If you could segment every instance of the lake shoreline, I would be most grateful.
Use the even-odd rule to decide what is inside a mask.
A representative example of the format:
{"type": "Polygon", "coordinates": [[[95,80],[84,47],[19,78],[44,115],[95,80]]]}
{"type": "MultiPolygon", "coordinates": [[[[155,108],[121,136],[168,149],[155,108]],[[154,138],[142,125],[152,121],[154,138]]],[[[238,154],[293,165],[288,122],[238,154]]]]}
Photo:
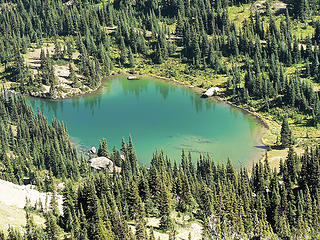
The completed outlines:
{"type": "MultiPolygon", "coordinates": [[[[269,125],[268,124],[261,116],[257,115],[257,113],[251,111],[243,107],[237,105],[218,96],[211,96],[213,97],[209,97],[209,99],[213,99],[219,102],[225,103],[226,104],[232,107],[242,111],[243,113],[251,116],[255,118],[267,129],[269,129],[269,125]]],[[[207,90],[207,89],[194,86],[190,87],[191,85],[184,83],[178,81],[171,78],[163,77],[151,74],[136,74],[134,75],[137,76],[140,78],[152,78],[160,80],[162,80],[182,86],[187,87],[193,90],[197,93],[201,94],[207,90]]],[[[50,100],[53,101],[57,101],[66,99],[79,98],[83,96],[94,94],[100,90],[102,86],[102,82],[101,85],[95,89],[92,89],[88,91],[70,96],[67,96],[59,98],[48,98],[43,96],[39,96],[29,95],[30,97],[50,100]]],[[[121,76],[126,77],[131,76],[135,74],[125,73],[118,73],[105,77],[101,82],[109,80],[110,78],[121,77],[121,76]]]]}
{"type": "MultiPolygon", "coordinates": [[[[80,98],[84,96],[96,94],[98,92],[103,88],[103,82],[114,78],[121,77],[136,76],[139,78],[149,78],[157,80],[161,80],[167,82],[171,84],[182,86],[190,89],[196,93],[198,93],[200,98],[202,93],[206,91],[206,89],[191,85],[187,83],[180,82],[176,80],[171,78],[163,77],[151,74],[131,74],[124,72],[113,74],[104,78],[101,83],[99,87],[94,90],[87,92],[71,96],[67,96],[62,98],[54,99],[50,98],[31,96],[34,98],[38,98],[47,99],[51,101],[60,101],[65,99],[80,98]]],[[[232,108],[240,110],[243,114],[248,115],[254,118],[263,127],[261,131],[257,134],[256,138],[259,144],[258,148],[259,147],[265,147],[265,151],[258,150],[254,157],[253,156],[251,161],[244,165],[244,167],[252,168],[252,164],[258,162],[263,159],[267,150],[268,146],[263,143],[263,137],[266,132],[269,128],[269,126],[266,121],[255,113],[248,110],[233,103],[229,101],[225,100],[218,96],[213,96],[208,98],[212,101],[223,103],[227,105],[232,108]]]]}
{"type": "MultiPolygon", "coordinates": [[[[267,129],[269,129],[269,125],[268,124],[262,117],[251,111],[247,109],[237,105],[229,101],[225,100],[218,96],[213,96],[208,98],[211,99],[209,98],[216,100],[216,101],[224,103],[232,107],[242,111],[243,113],[251,116],[255,118],[267,129]]],[[[189,87],[192,85],[182,83],[176,80],[164,77],[162,77],[150,74],[145,74],[143,75],[139,75],[137,76],[144,77],[148,77],[163,80],[176,83],[179,85],[183,86],[188,87],[198,93],[200,94],[204,93],[207,89],[194,86],[191,88],[189,87]]],[[[123,76],[126,76],[126,74],[122,75],[123,76]]],[[[121,75],[120,73],[119,76],[121,76],[121,75]]]]}
{"type": "MultiPolygon", "coordinates": [[[[265,145],[263,142],[263,137],[268,129],[269,129],[269,125],[268,124],[262,117],[251,111],[247,109],[237,105],[229,101],[225,100],[218,96],[214,96],[207,98],[209,99],[223,103],[227,105],[232,108],[234,108],[240,110],[243,114],[248,115],[256,119],[263,127],[261,133],[257,135],[258,144],[266,148],[265,149],[264,151],[260,151],[263,153],[257,152],[253,157],[251,162],[250,160],[247,164],[243,165],[249,169],[251,169],[253,165],[253,164],[257,163],[263,159],[264,159],[266,153],[267,153],[269,146],[265,145]]],[[[144,74],[140,75],[135,75],[141,78],[151,78],[161,80],[163,80],[167,82],[174,83],[181,86],[187,87],[191,89],[195,92],[199,94],[203,94],[207,89],[198,87],[197,86],[189,87],[192,85],[185,83],[183,83],[171,78],[163,77],[151,74],[144,74]]],[[[122,73],[124,74],[119,74],[113,76],[117,77],[123,76],[127,77],[135,74],[122,73]]]]}

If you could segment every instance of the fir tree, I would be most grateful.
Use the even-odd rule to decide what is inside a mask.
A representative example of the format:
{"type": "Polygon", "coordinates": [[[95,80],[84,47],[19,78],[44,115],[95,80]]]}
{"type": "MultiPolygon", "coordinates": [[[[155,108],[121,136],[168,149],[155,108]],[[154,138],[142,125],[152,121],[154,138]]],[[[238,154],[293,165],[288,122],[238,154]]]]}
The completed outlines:
{"type": "Polygon", "coordinates": [[[288,119],[286,118],[284,118],[282,123],[281,130],[281,141],[282,147],[287,148],[285,147],[289,147],[292,143],[292,134],[289,126],[288,119]]]}
{"type": "Polygon", "coordinates": [[[108,148],[107,141],[104,137],[101,144],[101,142],[100,141],[99,147],[97,153],[98,156],[101,157],[109,157],[109,152],[108,148]]]}

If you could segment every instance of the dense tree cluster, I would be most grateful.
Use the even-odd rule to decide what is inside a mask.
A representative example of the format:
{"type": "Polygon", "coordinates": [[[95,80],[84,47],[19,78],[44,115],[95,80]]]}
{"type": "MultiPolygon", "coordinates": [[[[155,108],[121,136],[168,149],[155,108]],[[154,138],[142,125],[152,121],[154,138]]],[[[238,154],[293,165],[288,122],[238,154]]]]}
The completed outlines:
{"type": "MultiPolygon", "coordinates": [[[[155,153],[148,168],[139,166],[131,136],[128,141],[123,140],[121,149],[109,152],[106,139],[101,140],[98,152],[98,156],[107,156],[122,169],[120,173],[115,171],[111,175],[107,172],[93,172],[89,174],[87,165],[70,143],[68,135],[63,125],[54,121],[51,126],[41,113],[35,115],[22,97],[2,96],[0,100],[1,118],[1,159],[1,178],[21,184],[24,176],[31,177],[32,182],[45,189],[56,191],[51,179],[59,178],[65,181],[63,215],[56,210],[46,213],[46,228],[42,229],[32,224],[32,219],[28,219],[26,234],[34,239],[61,239],[63,232],[71,234],[71,239],[148,239],[146,228],[146,216],[160,217],[160,228],[166,230],[173,229],[174,223],[171,213],[175,211],[188,214],[204,223],[203,238],[207,239],[215,237],[219,239],[250,238],[254,237],[273,238],[296,238],[303,235],[309,238],[317,238],[320,233],[319,225],[320,215],[320,151],[319,147],[307,149],[301,157],[297,156],[291,147],[287,159],[281,163],[279,172],[270,168],[267,156],[264,163],[255,164],[250,173],[245,169],[235,170],[230,160],[225,164],[216,165],[209,156],[201,155],[195,164],[190,154],[182,153],[180,164],[172,163],[162,151],[155,153]],[[134,221],[136,231],[132,232],[128,225],[128,221],[134,221]]],[[[12,229],[9,233],[8,239],[16,239],[20,233],[12,229]]],[[[284,136],[288,136],[287,121],[283,120],[284,136]]]]}
{"type": "Polygon", "coordinates": [[[258,108],[267,111],[274,108],[291,108],[310,117],[310,124],[317,125],[320,121],[320,104],[318,92],[314,92],[311,84],[300,79],[306,77],[318,82],[320,77],[319,68],[320,51],[318,45],[320,37],[320,25],[316,20],[311,23],[315,29],[314,37],[302,39],[293,34],[292,18],[307,19],[317,13],[319,2],[315,0],[288,1],[287,13],[278,21],[270,9],[270,4],[266,3],[266,13],[252,12],[250,17],[243,22],[240,29],[229,19],[228,6],[256,2],[248,0],[222,0],[212,1],[208,0],[186,1],[182,0],[168,1],[152,1],[148,0],[138,1],[128,0],[106,1],[90,1],[76,0],[72,1],[50,0],[45,2],[38,0],[23,0],[1,3],[0,20],[1,18],[0,31],[4,33],[0,38],[0,60],[9,73],[8,79],[21,83],[20,91],[28,91],[36,86],[40,87],[39,83],[51,86],[53,96],[56,82],[51,58],[55,60],[63,59],[72,60],[73,51],[79,51],[80,55],[76,63],[78,72],[82,77],[78,78],[73,65],[71,65],[69,78],[73,81],[73,86],[80,86],[80,81],[93,89],[99,86],[103,77],[110,74],[114,66],[125,67],[134,67],[136,63],[135,58],[139,56],[149,60],[155,64],[160,64],[170,57],[178,57],[189,66],[186,73],[193,69],[202,69],[211,68],[218,74],[226,74],[228,79],[226,95],[233,97],[233,101],[244,104],[250,103],[250,99],[259,100],[258,108]],[[42,52],[39,74],[32,75],[24,63],[23,55],[33,42],[41,46],[44,37],[54,39],[54,56],[42,52]],[[288,77],[285,68],[301,64],[306,68],[288,77]],[[224,57],[229,58],[232,64],[224,64],[224,57]],[[167,26],[174,23],[176,27],[174,31],[167,26]],[[56,39],[65,38],[64,46],[56,39]],[[280,21],[280,25],[275,22],[280,21]]]}
{"type": "MultiPolygon", "coordinates": [[[[281,163],[280,172],[270,169],[267,157],[264,163],[258,163],[254,165],[250,175],[246,169],[235,170],[230,161],[225,165],[217,165],[207,156],[201,156],[195,165],[190,157],[182,153],[181,164],[173,164],[166,157],[163,152],[155,153],[151,162],[150,168],[140,167],[127,159],[121,161],[122,173],[115,172],[111,175],[100,173],[80,184],[77,190],[70,183],[65,191],[66,200],[63,219],[61,226],[66,231],[70,231],[75,239],[83,239],[83,234],[87,235],[87,239],[149,239],[146,233],[145,216],[155,216],[160,217],[160,228],[171,230],[174,223],[171,213],[173,210],[190,214],[203,221],[204,225],[203,239],[225,239],[261,237],[266,238],[295,238],[303,236],[309,238],[318,238],[320,231],[319,227],[320,211],[319,196],[320,184],[319,147],[312,149],[307,149],[303,157],[297,157],[291,147],[287,159],[281,163]],[[130,231],[127,224],[129,220],[134,220],[136,229],[134,233],[130,231]]],[[[111,157],[114,161],[115,156],[119,156],[119,152],[115,151],[111,157]]]]}
{"type": "Polygon", "coordinates": [[[23,185],[24,178],[28,178],[34,184],[45,190],[50,189],[52,176],[58,178],[68,178],[76,180],[84,173],[88,171],[88,167],[84,159],[78,155],[76,149],[70,142],[69,137],[64,124],[55,120],[50,124],[40,111],[36,116],[30,105],[27,105],[25,98],[17,96],[6,96],[1,93],[0,100],[0,178],[6,180],[23,185]]]}
{"type": "MultiPolygon", "coordinates": [[[[318,239],[320,232],[319,226],[320,214],[320,198],[319,194],[320,186],[320,147],[309,149],[299,158],[291,147],[288,156],[285,161],[280,163],[280,171],[272,170],[269,165],[267,157],[264,163],[259,162],[254,165],[250,174],[245,168],[236,171],[229,160],[226,165],[216,165],[210,157],[201,155],[195,165],[192,159],[182,151],[181,164],[172,163],[162,152],[154,154],[149,168],[137,165],[133,147],[130,143],[123,142],[122,151],[114,150],[110,157],[114,161],[119,161],[122,168],[121,173],[114,172],[110,174],[106,172],[100,172],[85,178],[75,185],[73,180],[66,180],[66,187],[63,191],[64,198],[63,215],[52,212],[46,213],[46,228],[42,229],[34,225],[29,218],[26,233],[27,240],[31,236],[35,239],[61,239],[62,233],[66,233],[72,239],[153,239],[152,231],[148,234],[146,230],[146,216],[160,217],[160,229],[172,230],[175,223],[171,213],[177,211],[183,214],[190,214],[194,218],[202,221],[204,226],[203,239],[233,239],[237,238],[252,239],[258,238],[271,239],[297,239],[303,237],[307,239],[318,239]],[[128,224],[129,221],[134,223],[135,231],[132,231],[128,224]],[[120,153],[128,157],[124,160],[119,159],[120,153]]],[[[16,236],[21,234],[11,229],[8,239],[24,239],[16,236]]]]}
{"type": "MultiPolygon", "coordinates": [[[[112,1],[88,0],[14,0],[9,2],[0,0],[0,50],[0,61],[6,71],[5,79],[17,83],[21,92],[27,92],[34,87],[51,86],[53,96],[57,80],[54,74],[54,61],[69,61],[69,78],[75,86],[85,84],[92,88],[98,87],[103,77],[110,74],[114,66],[131,68],[137,65],[136,57],[140,57],[154,64],[160,64],[171,58],[175,58],[187,65],[185,73],[209,68],[217,74],[225,74],[228,78],[226,95],[235,102],[250,105],[250,100],[256,100],[260,110],[267,111],[278,108],[291,109],[310,117],[310,124],[316,125],[320,123],[320,96],[304,78],[320,82],[320,22],[307,20],[318,11],[319,0],[288,1],[288,11],[277,21],[268,4],[266,13],[255,12],[238,27],[230,21],[228,6],[256,2],[251,0],[139,0],[116,0],[112,1]],[[54,55],[41,50],[40,65],[35,75],[25,63],[24,57],[32,43],[42,48],[44,38],[54,41],[54,55]],[[315,27],[314,35],[309,38],[300,38],[293,34],[293,18],[315,27]],[[285,69],[299,64],[304,68],[288,76],[285,69]],[[76,50],[80,55],[76,60],[72,56],[76,50]],[[64,39],[64,46],[59,42],[64,39]],[[226,57],[230,64],[225,64],[226,57]],[[175,26],[174,30],[168,26],[175,26]]],[[[182,151],[181,164],[172,163],[162,151],[155,153],[148,168],[139,164],[132,139],[122,141],[122,148],[109,151],[106,138],[100,144],[97,155],[110,158],[122,171],[110,173],[90,171],[85,160],[71,144],[65,126],[55,120],[50,125],[41,112],[35,114],[22,97],[0,95],[0,178],[21,184],[26,177],[41,189],[55,191],[53,181],[57,178],[65,182],[63,216],[56,211],[45,213],[45,228],[36,227],[31,217],[27,213],[26,239],[154,239],[152,232],[147,233],[146,216],[160,217],[160,230],[173,232],[175,223],[171,213],[176,212],[188,214],[202,222],[204,227],[203,239],[248,239],[252,238],[277,239],[319,238],[320,204],[320,147],[310,148],[299,158],[290,147],[287,159],[281,163],[279,172],[270,168],[267,158],[265,162],[255,164],[250,172],[246,169],[235,170],[229,160],[226,165],[218,165],[208,156],[201,155],[197,160],[182,151]],[[128,225],[129,221],[135,225],[135,232],[128,225]]],[[[281,144],[289,148],[293,141],[287,118],[282,119],[281,144]]],[[[8,236],[0,235],[0,239],[24,239],[19,231],[10,228],[8,236]]]]}

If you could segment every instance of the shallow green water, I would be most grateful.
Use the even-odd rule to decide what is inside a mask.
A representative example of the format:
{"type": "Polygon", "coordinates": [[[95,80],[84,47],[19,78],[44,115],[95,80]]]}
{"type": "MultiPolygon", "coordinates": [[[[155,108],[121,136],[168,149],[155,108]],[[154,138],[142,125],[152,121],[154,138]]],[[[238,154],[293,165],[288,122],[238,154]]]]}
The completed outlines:
{"type": "Polygon", "coordinates": [[[209,153],[218,162],[226,162],[228,156],[237,167],[250,164],[253,160],[262,154],[263,148],[258,140],[263,128],[256,120],[236,109],[232,108],[225,104],[216,102],[209,99],[201,99],[200,95],[188,88],[172,85],[163,81],[147,79],[132,81],[120,77],[105,81],[102,88],[96,93],[86,96],[58,101],[31,98],[29,101],[34,109],[40,108],[49,119],[55,118],[65,122],[71,138],[81,146],[87,148],[98,145],[99,140],[105,137],[108,141],[110,151],[115,144],[119,149],[122,137],[132,136],[140,163],[149,163],[153,152],[163,148],[171,159],[180,161],[181,150],[190,151],[196,159],[200,152],[209,153]]]}

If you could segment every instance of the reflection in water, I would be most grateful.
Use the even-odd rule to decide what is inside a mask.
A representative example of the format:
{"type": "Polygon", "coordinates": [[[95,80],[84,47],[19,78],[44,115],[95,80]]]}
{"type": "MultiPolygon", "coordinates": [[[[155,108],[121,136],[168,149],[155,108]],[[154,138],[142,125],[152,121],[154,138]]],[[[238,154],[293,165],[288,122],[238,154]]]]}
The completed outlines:
{"type": "MultiPolygon", "coordinates": [[[[58,101],[51,101],[44,99],[41,100],[36,98],[30,97],[28,98],[28,102],[36,112],[45,112],[45,110],[50,112],[53,113],[54,116],[57,116],[58,105],[58,101]]],[[[63,105],[62,108],[60,109],[63,109],[63,105]]]]}
{"type": "MultiPolygon", "coordinates": [[[[170,93],[174,93],[178,89],[186,96],[190,98],[192,105],[196,111],[198,113],[203,111],[203,105],[205,104],[206,110],[213,108],[215,108],[216,102],[214,101],[205,101],[199,97],[199,94],[195,93],[191,90],[185,87],[171,85],[165,82],[161,81],[146,80],[124,81],[125,80],[120,81],[124,96],[125,95],[130,95],[134,94],[138,100],[141,94],[148,91],[148,87],[151,81],[153,83],[156,91],[156,94],[162,96],[163,100],[166,100],[170,93]],[[139,84],[131,84],[134,82],[139,82],[139,84]]],[[[113,91],[113,87],[117,87],[118,84],[113,82],[112,80],[106,80],[102,88],[94,93],[83,96],[62,100],[56,100],[42,99],[40,102],[39,99],[30,97],[28,100],[30,105],[35,109],[35,106],[40,107],[40,111],[46,109],[52,113],[57,117],[57,109],[62,115],[64,111],[64,101],[71,101],[73,108],[79,110],[80,106],[84,105],[88,109],[89,109],[92,116],[94,116],[96,111],[100,111],[102,98],[104,94],[109,94],[113,91]],[[41,104],[37,104],[38,100],[41,104]]],[[[237,115],[239,111],[229,107],[231,113],[237,115]]]]}
{"type": "Polygon", "coordinates": [[[165,101],[168,96],[169,94],[169,91],[174,91],[175,89],[176,88],[172,86],[168,87],[164,85],[159,82],[155,82],[155,89],[159,91],[159,92],[165,101]]]}
{"type": "Polygon", "coordinates": [[[254,135],[260,134],[259,135],[261,134],[257,133],[257,128],[258,124],[255,120],[251,119],[249,119],[249,128],[251,136],[254,137],[254,135]]]}
{"type": "MultiPolygon", "coordinates": [[[[94,116],[96,111],[100,111],[99,110],[101,106],[102,94],[101,92],[97,92],[95,95],[91,95],[87,97],[81,98],[81,101],[83,98],[84,106],[89,109],[92,116],[94,116]]],[[[80,102],[80,99],[79,100],[80,102]]]]}
{"type": "Polygon", "coordinates": [[[73,98],[71,99],[72,105],[73,108],[78,110],[80,106],[80,102],[78,98],[73,98]]]}
{"type": "MultiPolygon", "coordinates": [[[[124,95],[128,95],[133,94],[135,95],[138,100],[139,98],[140,94],[145,91],[147,91],[148,87],[149,81],[134,80],[128,80],[126,81],[121,81],[121,83],[124,95]],[[139,84],[133,84],[134,82],[138,82],[139,81],[139,84]]],[[[111,85],[113,82],[111,81],[107,83],[109,83],[110,91],[112,90],[111,85]]]]}
{"type": "Polygon", "coordinates": [[[196,161],[200,153],[212,155],[216,161],[226,161],[229,156],[236,166],[241,162],[247,162],[264,149],[253,147],[260,145],[257,137],[260,127],[255,120],[246,116],[238,110],[232,108],[225,104],[201,98],[199,94],[186,87],[172,85],[162,81],[142,79],[135,81],[129,81],[125,78],[116,78],[104,82],[103,87],[93,94],[60,101],[53,101],[42,99],[29,98],[29,102],[35,110],[40,107],[49,120],[55,118],[66,123],[70,136],[76,141],[79,146],[86,147],[96,146],[101,138],[107,138],[110,148],[114,146],[121,147],[121,138],[132,134],[138,156],[140,162],[148,164],[151,159],[153,152],[157,149],[165,149],[166,154],[173,160],[179,161],[182,149],[191,153],[196,161]]]}

